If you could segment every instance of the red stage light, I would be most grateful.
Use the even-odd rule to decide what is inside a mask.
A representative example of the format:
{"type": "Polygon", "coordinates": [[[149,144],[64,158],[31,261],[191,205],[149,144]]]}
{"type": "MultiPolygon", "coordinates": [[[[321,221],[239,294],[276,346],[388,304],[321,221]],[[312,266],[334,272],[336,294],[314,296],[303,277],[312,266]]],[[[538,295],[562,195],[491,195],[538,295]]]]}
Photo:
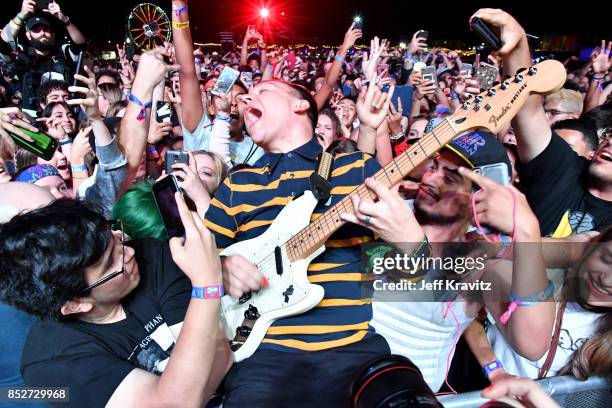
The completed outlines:
{"type": "Polygon", "coordinates": [[[260,11],[260,16],[265,19],[269,17],[269,10],[266,8],[262,8],[260,11]]]}

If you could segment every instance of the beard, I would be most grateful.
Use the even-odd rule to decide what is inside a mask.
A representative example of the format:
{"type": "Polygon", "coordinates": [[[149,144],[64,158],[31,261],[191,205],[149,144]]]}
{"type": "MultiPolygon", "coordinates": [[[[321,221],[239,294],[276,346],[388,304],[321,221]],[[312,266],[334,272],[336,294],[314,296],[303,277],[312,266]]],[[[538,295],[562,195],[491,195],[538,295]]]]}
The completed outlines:
{"type": "Polygon", "coordinates": [[[460,221],[466,220],[466,215],[465,217],[466,209],[463,205],[456,214],[452,215],[441,215],[425,209],[416,199],[414,203],[415,207],[415,216],[421,225],[425,225],[446,226],[454,224],[460,221]]]}
{"type": "Polygon", "coordinates": [[[39,40],[35,39],[31,39],[30,41],[30,45],[37,50],[38,50],[42,52],[47,52],[51,51],[55,49],[56,45],[55,39],[51,38],[47,41],[43,42],[39,40]]]}

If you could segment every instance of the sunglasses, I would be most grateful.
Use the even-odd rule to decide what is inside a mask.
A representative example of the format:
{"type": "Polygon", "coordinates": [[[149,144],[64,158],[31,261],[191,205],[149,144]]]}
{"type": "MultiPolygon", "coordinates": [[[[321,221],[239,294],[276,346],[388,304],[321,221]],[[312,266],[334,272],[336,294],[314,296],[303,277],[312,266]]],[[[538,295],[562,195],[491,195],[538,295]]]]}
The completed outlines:
{"type": "Polygon", "coordinates": [[[121,220],[112,220],[108,222],[111,231],[116,231],[120,232],[121,255],[122,261],[121,266],[121,270],[112,273],[102,278],[90,285],[79,293],[79,296],[83,296],[87,294],[92,290],[110,281],[118,276],[123,274],[125,270],[125,247],[126,237],[124,231],[123,224],[121,220]]]}

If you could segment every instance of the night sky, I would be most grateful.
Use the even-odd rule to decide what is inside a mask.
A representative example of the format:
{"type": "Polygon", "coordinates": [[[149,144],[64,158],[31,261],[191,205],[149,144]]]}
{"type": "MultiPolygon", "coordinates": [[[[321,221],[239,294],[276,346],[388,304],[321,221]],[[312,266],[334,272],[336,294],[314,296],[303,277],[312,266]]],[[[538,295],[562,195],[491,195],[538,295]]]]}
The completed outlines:
{"type": "MultiPolygon", "coordinates": [[[[257,10],[265,4],[270,8],[272,29],[278,42],[284,36],[291,43],[300,43],[309,40],[339,44],[354,15],[359,14],[364,18],[364,31],[367,38],[376,35],[384,35],[394,41],[409,41],[412,33],[418,29],[428,29],[432,42],[444,40],[464,40],[469,45],[476,45],[477,39],[469,31],[467,22],[470,15],[480,7],[501,7],[515,15],[531,34],[538,35],[557,34],[578,35],[580,44],[591,45],[598,39],[612,39],[612,31],[609,10],[605,10],[603,1],[596,5],[584,3],[583,9],[571,7],[564,2],[518,1],[459,1],[451,3],[428,0],[417,1],[364,0],[360,1],[338,0],[302,0],[246,1],[226,0],[214,2],[207,0],[190,0],[190,9],[194,39],[199,42],[219,42],[218,31],[234,31],[241,37],[247,25],[258,22],[257,10]]],[[[82,30],[87,37],[92,38],[100,45],[120,41],[126,34],[125,23],[130,10],[143,1],[121,0],[58,0],[64,10],[82,30]]],[[[20,8],[21,0],[3,0],[0,15],[3,26],[20,8]]],[[[170,10],[171,1],[155,1],[166,10],[170,10]]]]}

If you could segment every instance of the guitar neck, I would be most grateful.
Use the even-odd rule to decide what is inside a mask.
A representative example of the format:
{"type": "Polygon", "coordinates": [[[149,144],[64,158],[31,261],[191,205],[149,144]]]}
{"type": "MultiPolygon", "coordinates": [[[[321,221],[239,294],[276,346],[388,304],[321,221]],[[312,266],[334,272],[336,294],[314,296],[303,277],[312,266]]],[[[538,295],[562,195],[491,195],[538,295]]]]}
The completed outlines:
{"type": "MultiPolygon", "coordinates": [[[[308,257],[324,244],[332,234],[346,223],[340,219],[340,213],[354,214],[351,197],[357,195],[361,198],[371,199],[376,202],[377,198],[363,183],[289,240],[285,245],[286,251],[290,260],[294,261],[308,257]]],[[[410,148],[376,173],[373,178],[389,188],[396,184],[412,171],[416,167],[422,163],[451,141],[457,133],[456,128],[452,125],[453,116],[450,116],[425,135],[410,148]]]]}

